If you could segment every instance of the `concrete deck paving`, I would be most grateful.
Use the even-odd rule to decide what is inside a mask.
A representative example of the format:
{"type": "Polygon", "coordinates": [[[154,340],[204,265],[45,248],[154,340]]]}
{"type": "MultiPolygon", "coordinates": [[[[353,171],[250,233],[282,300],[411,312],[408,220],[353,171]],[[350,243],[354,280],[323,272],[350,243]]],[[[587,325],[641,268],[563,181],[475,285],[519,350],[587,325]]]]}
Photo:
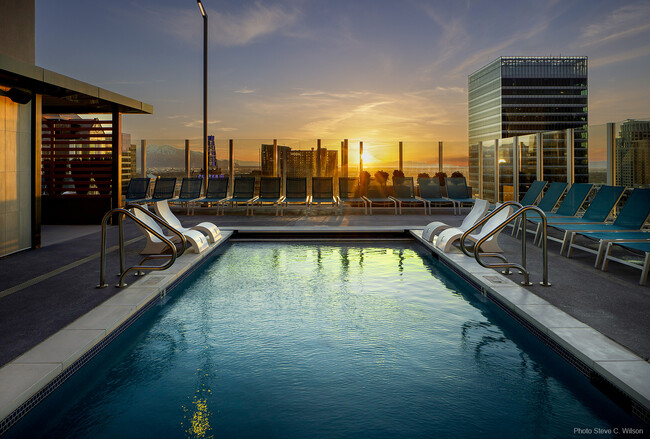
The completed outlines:
{"type": "MultiPolygon", "coordinates": [[[[0,366],[13,360],[112,297],[120,290],[113,287],[98,290],[100,234],[97,227],[44,226],[44,248],[32,251],[26,251],[0,259],[0,366]]],[[[571,260],[559,255],[559,243],[549,242],[549,273],[552,287],[540,287],[542,250],[532,246],[532,237],[529,241],[527,258],[533,284],[527,289],[568,314],[625,347],[646,361],[650,358],[650,287],[637,285],[641,271],[612,262],[610,272],[604,273],[593,267],[595,255],[577,251],[571,260]]],[[[418,214],[395,215],[384,213],[369,216],[358,214],[324,214],[306,215],[293,212],[283,217],[266,214],[251,216],[233,213],[222,216],[207,214],[188,216],[176,212],[183,223],[187,225],[210,220],[224,230],[247,230],[258,229],[296,231],[306,227],[327,230],[382,229],[386,228],[417,229],[434,220],[441,220],[452,225],[458,225],[463,217],[444,211],[430,216],[418,214]]],[[[136,263],[143,241],[136,227],[130,224],[126,226],[127,265],[136,263]]],[[[521,242],[503,232],[499,240],[509,260],[520,262],[521,242]]],[[[109,253],[107,269],[109,282],[116,283],[119,269],[117,252],[109,253]]],[[[111,226],[108,248],[115,247],[117,231],[111,226]]],[[[509,277],[518,282],[522,276],[514,274],[509,277]]]]}

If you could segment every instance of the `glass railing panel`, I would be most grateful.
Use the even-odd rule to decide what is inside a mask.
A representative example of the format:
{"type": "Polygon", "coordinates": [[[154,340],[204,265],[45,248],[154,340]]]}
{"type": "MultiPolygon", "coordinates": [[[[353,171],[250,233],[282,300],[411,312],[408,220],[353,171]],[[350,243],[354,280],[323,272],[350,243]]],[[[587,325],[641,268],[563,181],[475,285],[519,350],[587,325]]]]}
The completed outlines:
{"type": "Polygon", "coordinates": [[[551,182],[567,182],[567,158],[566,131],[562,130],[542,133],[543,172],[544,180],[551,182]]]}
{"type": "Polygon", "coordinates": [[[538,147],[537,142],[537,136],[533,134],[532,135],[518,136],[519,160],[518,166],[519,178],[519,197],[526,193],[533,181],[537,180],[537,151],[538,147]]]}
{"type": "Polygon", "coordinates": [[[418,175],[427,175],[431,176],[437,171],[438,165],[437,166],[438,149],[437,142],[429,141],[402,141],[403,161],[403,166],[402,170],[405,177],[412,177],[417,184],[418,175]]]}
{"type": "Polygon", "coordinates": [[[472,189],[472,193],[475,198],[478,198],[480,195],[480,181],[481,177],[480,162],[480,155],[479,144],[474,144],[469,146],[468,177],[468,184],[472,189]]]}
{"type": "Polygon", "coordinates": [[[498,155],[497,159],[498,167],[498,178],[499,182],[498,187],[498,201],[502,202],[514,200],[513,156],[514,140],[513,138],[499,140],[498,147],[498,155]]]}
{"type": "MultiPolygon", "coordinates": [[[[469,173],[468,150],[469,146],[466,140],[459,141],[457,140],[443,140],[443,164],[442,162],[443,171],[450,176],[455,173],[459,173],[468,179],[469,173]]],[[[436,140],[435,145],[439,144],[436,140]]]]}
{"type": "Polygon", "coordinates": [[[616,184],[631,187],[650,187],[650,118],[644,119],[629,119],[615,124],[615,140],[614,151],[616,184]]]}
{"type": "Polygon", "coordinates": [[[495,150],[496,142],[494,141],[484,141],[482,145],[482,197],[491,202],[496,202],[496,185],[495,164],[496,158],[495,150]]]}
{"type": "Polygon", "coordinates": [[[588,128],[588,182],[595,184],[605,184],[607,180],[607,124],[601,124],[597,125],[590,125],[588,128]]]}

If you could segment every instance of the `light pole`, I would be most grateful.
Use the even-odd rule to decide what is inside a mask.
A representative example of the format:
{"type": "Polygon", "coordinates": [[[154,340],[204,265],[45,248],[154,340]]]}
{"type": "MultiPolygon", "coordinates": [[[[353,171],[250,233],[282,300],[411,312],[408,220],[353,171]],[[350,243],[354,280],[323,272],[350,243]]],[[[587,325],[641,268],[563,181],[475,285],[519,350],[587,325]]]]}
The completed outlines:
{"type": "Polygon", "coordinates": [[[207,102],[208,98],[207,89],[208,85],[207,76],[208,70],[207,63],[208,27],[208,17],[205,9],[202,4],[201,0],[197,0],[198,7],[203,18],[204,26],[203,60],[203,148],[204,158],[203,162],[204,172],[204,177],[203,186],[204,194],[207,194],[207,188],[209,176],[209,160],[208,153],[207,130],[207,102]]]}

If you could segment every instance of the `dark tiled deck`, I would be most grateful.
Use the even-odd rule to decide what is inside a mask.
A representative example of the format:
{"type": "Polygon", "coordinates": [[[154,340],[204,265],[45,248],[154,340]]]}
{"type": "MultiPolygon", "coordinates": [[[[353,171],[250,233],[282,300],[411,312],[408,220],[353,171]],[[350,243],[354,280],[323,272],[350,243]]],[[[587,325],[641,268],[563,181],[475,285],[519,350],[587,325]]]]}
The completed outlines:
{"type": "MultiPolygon", "coordinates": [[[[44,248],[34,251],[27,251],[0,259],[0,365],[4,365],[106,300],[119,290],[113,287],[98,290],[100,233],[91,228],[59,227],[45,226],[44,231],[44,248]]],[[[541,279],[541,250],[534,248],[531,241],[528,247],[528,265],[534,285],[528,289],[552,304],[626,347],[647,361],[650,355],[650,286],[638,286],[640,271],[614,263],[610,267],[611,273],[604,273],[593,268],[594,255],[577,251],[572,260],[559,256],[559,245],[551,242],[549,246],[549,270],[552,287],[542,287],[538,283],[541,279]]],[[[441,220],[453,225],[459,224],[463,218],[444,212],[436,215],[407,214],[399,216],[382,213],[371,216],[354,214],[338,215],[306,215],[291,213],[284,217],[263,214],[249,217],[235,213],[217,217],[213,215],[179,216],[186,225],[210,220],[223,229],[280,228],[290,232],[303,227],[333,228],[392,227],[402,229],[421,228],[432,220],[441,220]]],[[[139,231],[132,225],[127,225],[125,239],[133,242],[127,246],[127,263],[136,264],[142,243],[139,231]]],[[[500,241],[508,257],[515,262],[520,262],[520,241],[510,237],[509,233],[502,233],[500,241]]],[[[118,256],[113,251],[108,258],[108,279],[112,284],[118,271],[118,256]]],[[[116,229],[111,227],[108,248],[116,244],[116,229]]],[[[517,281],[522,277],[515,273],[512,278],[517,281]]]]}

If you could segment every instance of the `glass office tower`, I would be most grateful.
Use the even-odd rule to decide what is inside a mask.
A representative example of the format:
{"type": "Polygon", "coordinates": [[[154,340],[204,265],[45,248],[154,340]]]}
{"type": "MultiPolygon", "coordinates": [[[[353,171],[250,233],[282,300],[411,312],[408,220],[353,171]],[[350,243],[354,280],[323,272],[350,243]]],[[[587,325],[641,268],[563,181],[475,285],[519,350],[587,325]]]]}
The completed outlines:
{"type": "MultiPolygon", "coordinates": [[[[573,144],[574,182],[588,182],[587,143],[587,57],[501,57],[469,75],[468,81],[470,165],[470,182],[473,187],[478,186],[478,176],[471,169],[478,153],[477,143],[544,132],[574,129],[573,144]]],[[[544,137],[543,142],[543,178],[548,181],[566,181],[566,164],[568,147],[558,148],[558,139],[544,137]]],[[[536,177],[520,171],[520,192],[525,192],[525,186],[536,177]]]]}

